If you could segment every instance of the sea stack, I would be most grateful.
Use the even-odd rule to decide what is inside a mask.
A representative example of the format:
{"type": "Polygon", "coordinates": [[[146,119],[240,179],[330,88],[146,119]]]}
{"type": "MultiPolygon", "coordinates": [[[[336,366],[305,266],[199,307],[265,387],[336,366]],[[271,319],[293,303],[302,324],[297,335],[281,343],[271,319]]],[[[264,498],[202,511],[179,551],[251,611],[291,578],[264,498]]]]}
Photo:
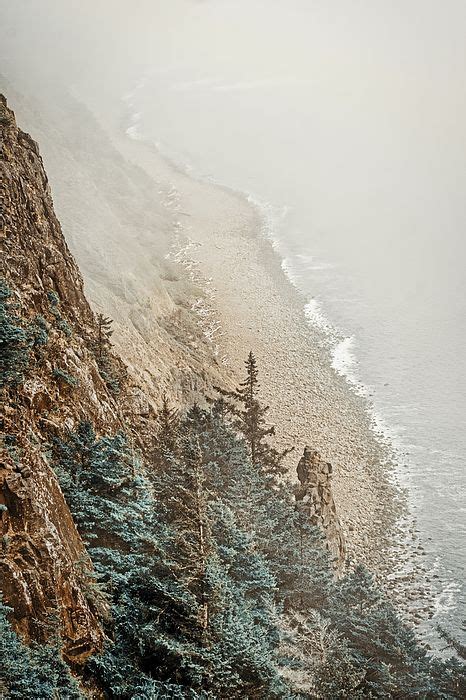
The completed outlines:
{"type": "Polygon", "coordinates": [[[306,446],[297,467],[297,474],[301,485],[296,490],[296,500],[299,508],[308,515],[310,522],[320,528],[325,536],[328,550],[332,557],[335,570],[338,575],[342,573],[345,561],[346,549],[343,531],[337,513],[331,487],[332,471],[332,465],[323,460],[319,452],[311,447],[306,446]]]}

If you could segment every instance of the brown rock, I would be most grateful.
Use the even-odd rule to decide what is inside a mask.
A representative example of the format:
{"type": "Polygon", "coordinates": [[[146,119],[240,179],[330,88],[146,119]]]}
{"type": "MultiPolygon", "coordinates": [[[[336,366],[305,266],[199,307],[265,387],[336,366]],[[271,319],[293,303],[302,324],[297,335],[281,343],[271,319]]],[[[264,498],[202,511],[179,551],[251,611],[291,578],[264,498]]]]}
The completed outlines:
{"type": "Polygon", "coordinates": [[[307,514],[311,523],[319,527],[325,535],[328,549],[333,559],[336,573],[341,574],[345,564],[346,549],[344,535],[336,511],[331,488],[332,467],[330,463],[324,462],[317,450],[306,447],[297,467],[297,472],[301,487],[297,488],[295,495],[298,506],[307,514]]]}
{"type": "Polygon", "coordinates": [[[99,617],[108,612],[102,599],[89,603],[88,593],[93,576],[92,566],[56,478],[45,457],[45,443],[67,424],[74,426],[84,415],[109,432],[122,426],[117,408],[98,373],[95,361],[87,346],[86,338],[95,332],[95,318],[84,295],[81,275],[67,247],[54,211],[47,180],[37,146],[30,136],[17,129],[13,114],[1,96],[0,104],[2,236],[1,241],[2,276],[6,278],[19,319],[26,326],[37,314],[45,319],[49,332],[47,343],[38,350],[31,350],[24,381],[15,387],[4,387],[0,391],[3,410],[2,430],[9,440],[0,462],[0,523],[2,538],[0,565],[1,590],[5,603],[13,608],[11,623],[25,640],[43,642],[58,630],[62,636],[64,657],[77,667],[102,647],[103,635],[99,617]],[[61,390],[52,369],[59,366],[69,367],[77,381],[76,386],[61,390]],[[55,306],[50,302],[50,292],[58,301],[55,306]]]}

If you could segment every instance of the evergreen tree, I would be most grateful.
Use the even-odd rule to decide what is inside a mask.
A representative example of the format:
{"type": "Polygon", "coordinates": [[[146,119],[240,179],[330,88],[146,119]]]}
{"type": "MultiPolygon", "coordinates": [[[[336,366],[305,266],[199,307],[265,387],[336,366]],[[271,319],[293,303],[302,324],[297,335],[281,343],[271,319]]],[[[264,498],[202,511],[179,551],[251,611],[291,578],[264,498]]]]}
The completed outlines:
{"type": "Polygon", "coordinates": [[[223,596],[222,605],[218,605],[212,617],[212,626],[217,635],[217,645],[214,650],[216,674],[220,677],[215,689],[218,697],[256,697],[259,690],[259,697],[287,697],[287,690],[278,673],[279,660],[278,655],[280,639],[279,614],[275,601],[277,585],[264,557],[256,551],[253,537],[240,529],[230,508],[219,500],[211,504],[214,536],[220,565],[217,569],[223,573],[223,596]],[[229,681],[221,682],[221,670],[229,681]]]}
{"type": "Polygon", "coordinates": [[[267,424],[265,417],[270,407],[261,405],[258,397],[260,386],[258,380],[258,372],[257,363],[251,350],[245,363],[246,369],[246,377],[233,392],[219,387],[215,387],[222,397],[221,403],[216,403],[216,411],[227,411],[232,415],[234,427],[242,433],[249,447],[250,456],[253,466],[271,474],[278,475],[283,474],[285,470],[282,464],[283,459],[290,450],[280,453],[268,444],[267,437],[275,435],[275,428],[267,424]]]}
{"type": "Polygon", "coordinates": [[[191,434],[182,439],[181,458],[166,465],[171,467],[169,493],[163,488],[158,494],[162,503],[167,503],[166,513],[168,523],[173,527],[175,534],[174,540],[178,565],[182,567],[187,586],[194,594],[199,604],[198,619],[202,642],[206,644],[209,625],[209,603],[207,575],[207,563],[212,551],[211,528],[207,514],[208,504],[208,494],[206,490],[206,482],[198,440],[191,434]]]}
{"type": "Polygon", "coordinates": [[[335,585],[335,590],[330,599],[329,615],[339,633],[346,639],[353,658],[359,668],[365,672],[364,680],[361,687],[367,694],[371,693],[376,697],[400,697],[409,698],[428,697],[431,690],[427,653],[418,643],[413,631],[402,623],[391,603],[387,601],[375,584],[373,576],[360,564],[335,585]]]}
{"type": "Polygon", "coordinates": [[[96,316],[97,328],[96,337],[90,342],[90,346],[94,353],[101,376],[112,393],[117,395],[120,391],[122,382],[127,378],[126,370],[122,368],[111,354],[112,343],[110,338],[113,334],[112,325],[114,321],[100,313],[96,316]]]}
{"type": "Polygon", "coordinates": [[[100,363],[108,353],[112,346],[111,339],[113,332],[112,328],[113,320],[104,316],[102,313],[98,313],[96,318],[97,322],[96,356],[100,363]]]}
{"type": "Polygon", "coordinates": [[[23,379],[23,375],[29,363],[30,350],[32,343],[28,333],[22,326],[20,319],[17,315],[13,304],[8,301],[11,296],[11,292],[6,283],[0,279],[0,388],[6,385],[14,385],[20,383],[23,379]]]}
{"type": "MultiPolygon", "coordinates": [[[[440,636],[446,643],[447,647],[454,651],[460,659],[466,660],[466,646],[463,644],[450,633],[445,629],[439,625],[437,625],[436,628],[440,636]]],[[[463,632],[465,626],[463,623],[463,632]]]]}
{"type": "Polygon", "coordinates": [[[230,507],[240,527],[253,535],[256,549],[265,557],[278,585],[277,597],[285,606],[318,607],[324,603],[332,578],[329,559],[320,530],[310,525],[296,506],[291,487],[285,483],[278,486],[272,476],[254,468],[244,443],[217,414],[214,406],[211,413],[197,409],[188,411],[181,428],[195,431],[200,444],[210,491],[230,507]]]}
{"type": "Polygon", "coordinates": [[[66,497],[91,554],[99,584],[105,586],[112,603],[111,618],[105,623],[109,642],[103,654],[90,660],[87,671],[96,678],[109,698],[286,698],[290,697],[337,698],[460,698],[464,689],[464,668],[456,659],[432,661],[374,584],[372,576],[361,566],[335,583],[320,532],[311,526],[296,505],[292,488],[252,462],[248,443],[223,419],[215,404],[210,412],[195,405],[177,424],[176,450],[160,450],[158,469],[145,476],[144,466],[136,462],[124,435],[98,437],[90,423],[84,423],[54,446],[55,465],[66,497]]]}
{"type": "Polygon", "coordinates": [[[157,436],[157,445],[156,454],[160,458],[167,451],[172,453],[176,453],[177,442],[179,435],[179,424],[180,420],[178,410],[171,407],[165,392],[162,397],[162,407],[157,417],[160,426],[157,436]]]}
{"type": "Polygon", "coordinates": [[[29,647],[24,644],[12,629],[7,617],[11,610],[0,601],[0,696],[20,700],[27,698],[41,700],[63,698],[70,700],[80,700],[84,698],[61,655],[58,643],[54,645],[47,644],[43,645],[34,644],[29,647]]]}
{"type": "Polygon", "coordinates": [[[332,627],[329,620],[316,611],[305,615],[294,612],[287,619],[288,633],[285,638],[282,650],[286,663],[283,673],[298,696],[332,700],[343,698],[350,698],[356,700],[368,697],[360,687],[366,671],[358,666],[349,649],[346,640],[332,627]]]}
{"type": "Polygon", "coordinates": [[[255,551],[253,538],[240,530],[231,510],[214,494],[205,454],[200,443],[203,433],[202,425],[210,419],[206,412],[194,405],[179,430],[184,436],[179,442],[177,456],[167,453],[165,468],[161,472],[156,484],[156,491],[166,519],[174,533],[172,555],[176,562],[176,570],[182,584],[190,590],[196,600],[197,614],[186,626],[190,628],[190,638],[197,646],[197,662],[202,666],[201,679],[193,675],[190,687],[217,697],[252,697],[258,688],[268,688],[268,697],[279,697],[277,688],[283,689],[276,670],[275,650],[278,645],[277,618],[274,598],[276,590],[275,582],[264,559],[255,551]]]}
{"type": "Polygon", "coordinates": [[[68,503],[81,533],[86,542],[100,583],[105,586],[112,602],[111,618],[107,623],[107,634],[111,641],[103,654],[90,660],[89,668],[104,686],[112,698],[132,698],[135,687],[147,686],[161,692],[166,683],[176,688],[178,679],[183,687],[191,681],[187,673],[183,675],[183,661],[188,655],[189,622],[194,616],[195,602],[191,593],[180,585],[175,575],[176,565],[169,553],[173,537],[163,520],[153,496],[152,485],[134,466],[131,452],[124,435],[97,437],[91,424],[84,422],[64,439],[56,439],[54,446],[54,465],[68,503]]]}

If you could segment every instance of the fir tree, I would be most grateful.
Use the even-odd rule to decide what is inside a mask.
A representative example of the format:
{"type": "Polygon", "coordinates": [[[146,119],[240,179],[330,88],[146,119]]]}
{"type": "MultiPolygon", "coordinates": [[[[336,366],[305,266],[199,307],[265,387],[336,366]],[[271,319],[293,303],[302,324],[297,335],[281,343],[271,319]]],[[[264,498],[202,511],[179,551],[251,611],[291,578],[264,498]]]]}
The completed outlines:
{"type": "MultiPolygon", "coordinates": [[[[446,642],[447,648],[451,649],[457,654],[460,659],[466,660],[466,646],[457,639],[449,632],[445,629],[439,625],[437,625],[436,628],[441,638],[446,642]]],[[[464,623],[463,628],[464,630],[464,623]]]]}
{"type": "Polygon", "coordinates": [[[246,377],[233,392],[218,387],[214,387],[222,395],[221,403],[217,402],[214,407],[216,411],[228,411],[233,417],[233,426],[242,433],[249,447],[250,456],[253,466],[271,474],[278,475],[285,473],[282,462],[289,450],[280,453],[268,444],[267,437],[275,435],[275,428],[267,424],[265,416],[269,410],[269,406],[263,406],[259,400],[259,388],[257,363],[251,350],[245,363],[246,369],[246,377]]]}
{"type": "Polygon", "coordinates": [[[112,343],[111,338],[113,334],[112,325],[114,321],[100,313],[96,316],[97,328],[96,338],[91,341],[90,345],[95,355],[100,374],[107,386],[113,394],[119,394],[122,382],[127,378],[126,371],[121,368],[111,354],[112,343]]]}
{"type": "Polygon", "coordinates": [[[102,313],[97,313],[97,328],[96,351],[97,358],[100,363],[103,359],[107,354],[112,346],[111,339],[113,332],[112,328],[113,320],[104,316],[102,313]]]}
{"type": "Polygon", "coordinates": [[[332,577],[329,559],[320,530],[309,524],[300,511],[296,509],[295,501],[291,488],[286,484],[277,485],[272,476],[254,468],[244,443],[218,415],[213,407],[211,413],[198,409],[188,411],[181,429],[189,425],[189,429],[196,432],[200,444],[210,491],[228,505],[234,513],[238,524],[245,531],[253,534],[256,549],[265,557],[278,585],[277,597],[287,606],[318,607],[325,601],[332,577]]]}
{"type": "Polygon", "coordinates": [[[178,422],[176,450],[161,450],[159,468],[145,476],[144,465],[134,463],[134,455],[123,435],[98,437],[90,423],[84,423],[54,445],[55,466],[78,527],[88,544],[99,584],[105,586],[112,603],[111,617],[105,622],[109,642],[103,654],[90,660],[88,670],[110,698],[269,698],[310,697],[326,699],[375,697],[452,699],[462,697],[465,668],[456,660],[432,661],[375,585],[369,573],[361,566],[338,582],[332,582],[332,573],[320,532],[310,526],[296,505],[291,487],[252,463],[249,445],[223,418],[214,405],[211,412],[195,406],[178,422]]]}
{"type": "Polygon", "coordinates": [[[182,579],[186,586],[193,594],[198,603],[195,625],[198,629],[202,643],[206,643],[209,625],[209,603],[207,591],[207,565],[209,557],[212,553],[211,528],[207,514],[208,498],[205,475],[197,436],[187,434],[182,440],[180,447],[180,456],[176,457],[167,455],[166,467],[156,486],[156,492],[165,516],[166,521],[173,531],[174,537],[172,545],[178,568],[182,573],[182,579]]]}
{"type": "Polygon", "coordinates": [[[89,668],[109,692],[110,697],[121,698],[134,697],[133,688],[146,685],[159,691],[171,679],[175,688],[177,675],[183,686],[190,683],[189,675],[179,672],[188,653],[189,622],[195,615],[195,602],[192,594],[180,585],[175,576],[176,566],[169,553],[173,537],[163,520],[154,498],[151,483],[135,468],[134,459],[124,435],[97,437],[91,424],[84,422],[64,439],[56,439],[54,447],[54,465],[68,503],[93,561],[99,583],[104,586],[112,601],[111,619],[107,621],[107,634],[111,641],[103,654],[89,661],[89,668]]]}
{"type": "Polygon", "coordinates": [[[284,668],[283,673],[298,696],[332,700],[347,698],[357,700],[368,697],[361,688],[365,673],[364,669],[359,666],[353,657],[344,638],[332,626],[329,620],[316,611],[305,615],[294,612],[287,619],[287,633],[282,648],[284,659],[284,668]]]}
{"type": "Polygon", "coordinates": [[[368,694],[372,693],[376,697],[404,697],[408,698],[427,697],[431,689],[428,660],[426,652],[418,643],[413,631],[402,623],[394,608],[377,587],[372,576],[365,567],[359,565],[339,582],[335,585],[335,589],[330,599],[329,614],[338,631],[346,639],[353,658],[360,669],[365,671],[362,689],[368,694]]]}
{"type": "Polygon", "coordinates": [[[11,292],[6,283],[0,279],[0,388],[6,385],[16,385],[22,381],[24,373],[28,366],[32,342],[30,336],[22,326],[20,319],[17,315],[13,304],[8,301],[11,296],[11,292]]]}
{"type": "Polygon", "coordinates": [[[27,698],[42,700],[61,698],[66,698],[70,700],[80,700],[84,698],[61,655],[59,643],[52,644],[26,646],[12,629],[7,617],[11,610],[0,601],[0,696],[20,700],[27,698]]]}
{"type": "Polygon", "coordinates": [[[160,426],[157,435],[157,447],[156,452],[160,458],[162,454],[167,451],[172,453],[176,452],[177,441],[179,436],[179,424],[180,420],[178,410],[171,407],[165,392],[162,397],[162,407],[157,417],[160,426]]]}

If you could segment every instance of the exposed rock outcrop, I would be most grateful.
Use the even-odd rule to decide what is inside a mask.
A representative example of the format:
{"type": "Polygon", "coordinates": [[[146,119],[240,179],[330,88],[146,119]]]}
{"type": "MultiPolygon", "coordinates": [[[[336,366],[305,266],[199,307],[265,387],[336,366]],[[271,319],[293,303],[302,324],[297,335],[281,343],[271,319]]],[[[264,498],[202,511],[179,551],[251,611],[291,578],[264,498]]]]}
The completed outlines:
{"type": "MultiPolygon", "coordinates": [[[[3,443],[0,468],[0,508],[2,539],[0,567],[3,599],[13,609],[12,624],[26,640],[44,641],[59,632],[62,638],[64,657],[75,666],[102,647],[103,637],[99,616],[105,614],[105,603],[91,594],[92,566],[55,476],[48,463],[46,447],[52,437],[85,417],[107,431],[119,429],[124,419],[100,373],[90,347],[89,338],[95,337],[96,329],[94,316],[84,296],[81,275],[67,247],[54,211],[47,180],[36,143],[18,128],[4,98],[0,96],[1,244],[2,276],[8,288],[7,311],[25,341],[14,350],[21,355],[21,381],[5,381],[0,393],[3,410],[1,424],[3,443]],[[28,333],[33,326],[40,335],[33,341],[28,333]]],[[[10,341],[2,335],[3,370],[10,341]]]]}
{"type": "Polygon", "coordinates": [[[14,104],[18,121],[38,140],[55,201],[55,210],[65,233],[66,241],[83,277],[86,296],[94,309],[113,319],[113,345],[145,394],[145,402],[155,409],[163,392],[176,404],[191,403],[214,384],[224,384],[225,368],[215,355],[212,342],[205,335],[201,316],[192,307],[203,295],[203,281],[194,283],[188,270],[174,260],[174,241],[179,235],[179,213],[170,186],[158,181],[121,154],[89,109],[56,86],[46,100],[24,76],[23,95],[17,89],[21,79],[13,87],[0,74],[0,91],[8,95],[10,104],[14,104]]]}
{"type": "MultiPolygon", "coordinates": [[[[148,350],[139,345],[128,368],[109,349],[109,362],[121,385],[117,394],[98,361],[94,346],[98,335],[96,319],[84,293],[81,273],[66,243],[54,209],[48,181],[36,141],[19,129],[4,97],[0,95],[0,172],[1,176],[0,251],[2,287],[0,292],[6,311],[24,342],[15,349],[21,356],[21,381],[0,382],[2,454],[0,464],[0,521],[3,538],[0,565],[3,601],[12,608],[11,623],[26,641],[45,641],[58,632],[62,638],[64,658],[77,667],[104,644],[100,619],[107,614],[106,605],[92,587],[92,566],[49,461],[47,444],[85,419],[91,421],[98,433],[113,434],[122,430],[142,451],[153,441],[157,395],[152,386],[165,386],[176,372],[174,395],[186,397],[211,384],[202,373],[203,359],[212,350],[206,342],[200,349],[197,340],[202,334],[192,314],[176,308],[158,321],[177,326],[152,352],[152,361],[146,363],[148,350]],[[145,363],[149,369],[150,381],[140,381],[145,363]],[[41,337],[38,343],[30,338],[33,327],[41,337]],[[192,347],[186,348],[185,339],[192,339],[192,347]],[[168,368],[162,382],[162,365],[168,368]]],[[[81,221],[85,221],[88,202],[83,200],[81,221]]]]}
{"type": "Polygon", "coordinates": [[[318,451],[310,447],[306,447],[297,467],[297,473],[301,486],[296,489],[296,499],[298,507],[308,515],[311,524],[318,526],[325,535],[328,549],[333,560],[336,572],[340,573],[344,567],[346,550],[344,536],[336,510],[331,488],[332,470],[332,465],[324,461],[318,451]]]}

